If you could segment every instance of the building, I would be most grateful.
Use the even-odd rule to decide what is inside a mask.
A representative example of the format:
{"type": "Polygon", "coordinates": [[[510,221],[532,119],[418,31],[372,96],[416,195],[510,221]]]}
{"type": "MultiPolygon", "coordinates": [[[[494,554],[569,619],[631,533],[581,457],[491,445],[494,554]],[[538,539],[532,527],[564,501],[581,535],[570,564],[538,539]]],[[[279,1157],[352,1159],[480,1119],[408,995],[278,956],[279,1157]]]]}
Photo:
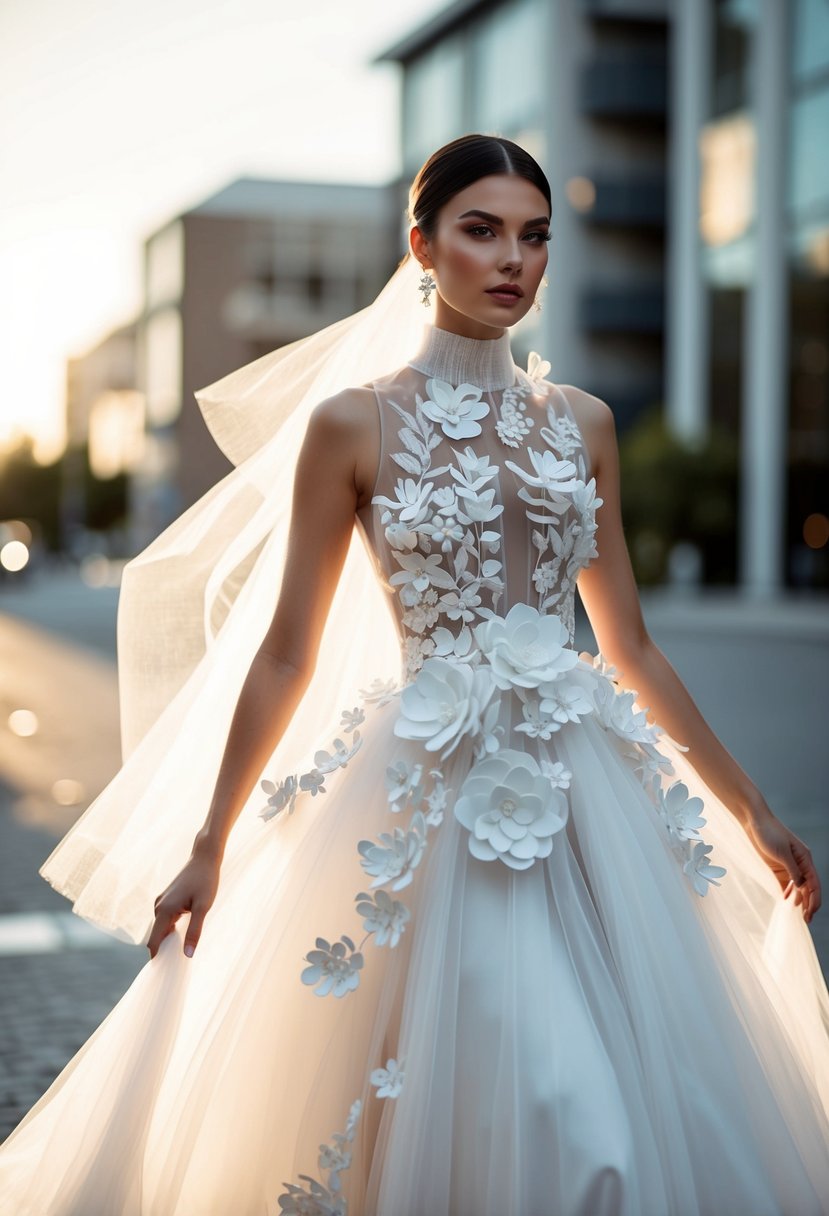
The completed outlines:
{"type": "Polygon", "coordinates": [[[829,161],[825,149],[829,120],[829,6],[822,0],[457,0],[378,58],[402,66],[403,189],[430,151],[462,133],[477,130],[510,136],[533,152],[548,171],[554,194],[548,290],[542,313],[522,342],[544,351],[557,381],[577,384],[611,403],[622,434],[649,405],[660,404],[674,433],[693,443],[716,421],[740,444],[739,580],[747,591],[765,597],[784,587],[829,587],[829,317],[829,161]]]}
{"type": "Polygon", "coordinates": [[[268,352],[319,329],[372,302],[399,260],[399,223],[394,214],[394,192],[387,187],[245,179],[237,181],[171,221],[149,238],[145,246],[145,301],[139,325],[139,385],[144,396],[146,413],[144,457],[132,477],[132,508],[135,548],[140,548],[230,470],[231,465],[216,446],[201,417],[193,392],[268,352]]]}

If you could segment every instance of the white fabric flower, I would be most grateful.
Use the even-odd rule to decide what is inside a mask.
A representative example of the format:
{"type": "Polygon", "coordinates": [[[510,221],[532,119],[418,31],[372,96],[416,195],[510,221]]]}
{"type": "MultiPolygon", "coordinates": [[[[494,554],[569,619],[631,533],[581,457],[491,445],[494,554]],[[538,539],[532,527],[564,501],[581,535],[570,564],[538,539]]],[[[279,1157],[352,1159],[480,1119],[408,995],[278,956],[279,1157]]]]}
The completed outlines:
{"type": "Polygon", "coordinates": [[[395,488],[396,497],[392,499],[379,495],[372,498],[372,503],[385,506],[398,513],[400,522],[412,524],[418,522],[423,518],[433,487],[433,482],[422,483],[410,478],[398,478],[395,488]]]}
{"type": "Polygon", "coordinates": [[[433,656],[424,662],[414,681],[402,691],[400,713],[393,730],[398,737],[424,742],[427,751],[443,749],[442,758],[452,753],[465,735],[477,733],[480,717],[492,694],[493,684],[487,670],[433,656]]]}
{"type": "Polygon", "coordinates": [[[570,770],[566,769],[562,762],[552,762],[546,759],[541,759],[540,766],[543,775],[556,787],[564,789],[569,788],[572,778],[572,774],[570,770]]]}
{"type": "Polygon", "coordinates": [[[385,680],[374,678],[368,689],[359,689],[360,695],[367,704],[373,703],[379,706],[389,703],[397,695],[398,689],[397,681],[392,678],[385,680]]]}
{"type": "Polygon", "coordinates": [[[540,453],[529,447],[527,452],[535,473],[527,472],[512,461],[505,461],[506,466],[530,486],[544,490],[555,496],[575,490],[581,484],[575,464],[568,460],[559,460],[552,451],[546,450],[540,453]]]}
{"type": "Polygon", "coordinates": [[[702,839],[699,829],[708,821],[699,814],[704,808],[703,800],[697,796],[690,797],[687,785],[681,781],[675,781],[666,792],[659,786],[657,790],[657,808],[672,841],[697,840],[702,839]]]}
{"type": "Polygon", "coordinates": [[[361,856],[361,864],[367,873],[375,876],[371,889],[390,883],[393,891],[402,889],[411,883],[414,871],[421,860],[425,847],[428,828],[422,811],[414,811],[408,831],[396,827],[393,833],[380,833],[379,843],[369,840],[361,840],[357,846],[361,856]]]}
{"type": "Polygon", "coordinates": [[[422,792],[421,780],[423,769],[421,764],[415,764],[410,767],[401,760],[386,769],[386,784],[388,793],[389,809],[394,813],[399,813],[410,799],[415,802],[419,800],[422,792]]]}
{"type": "Polygon", "coordinates": [[[442,566],[442,555],[438,553],[426,556],[416,551],[409,553],[395,550],[394,557],[403,569],[391,575],[389,581],[391,585],[410,584],[418,591],[425,591],[432,585],[450,589],[454,585],[451,576],[442,566]]]}
{"type": "Polygon", "coordinates": [[[315,995],[324,996],[331,992],[337,997],[342,997],[348,992],[356,989],[359,983],[359,972],[362,968],[364,960],[362,953],[358,952],[352,939],[345,935],[332,944],[320,936],[316,940],[316,949],[310,951],[305,957],[309,965],[301,974],[302,982],[307,985],[316,985],[315,995]]]}
{"type": "Polygon", "coordinates": [[[259,812],[259,816],[266,821],[274,817],[287,807],[289,815],[293,812],[298,790],[298,783],[296,775],[290,775],[277,785],[268,780],[261,780],[261,786],[269,796],[266,806],[259,812]]]}
{"type": "Polygon", "coordinates": [[[334,1193],[316,1180],[305,1174],[297,1175],[309,1184],[308,1189],[292,1183],[283,1183],[288,1189],[277,1198],[282,1216],[346,1216],[347,1208],[345,1199],[340,1195],[334,1193]]]}
{"type": "Polygon", "coordinates": [[[530,380],[534,382],[543,381],[549,373],[551,369],[551,363],[547,360],[542,358],[539,353],[532,350],[529,354],[527,366],[527,375],[530,380]]]}
{"type": "Polygon", "coordinates": [[[691,878],[694,888],[699,895],[704,896],[707,892],[708,884],[721,885],[717,880],[727,873],[726,868],[709,863],[707,856],[712,850],[713,846],[705,845],[701,840],[694,844],[689,857],[683,867],[684,872],[691,878]]]}
{"type": "Polygon", "coordinates": [[[391,547],[395,549],[410,550],[414,549],[418,542],[418,533],[411,529],[403,522],[396,522],[388,525],[385,529],[385,536],[391,547]]]}
{"type": "Polygon", "coordinates": [[[469,830],[469,851],[480,860],[499,859],[515,870],[528,869],[536,859],[548,856],[554,847],[552,837],[566,825],[569,804],[562,790],[553,786],[542,772],[535,758],[528,753],[504,749],[475,764],[464,782],[454,808],[454,813],[459,822],[469,830]]]}
{"type": "Polygon", "coordinates": [[[299,783],[301,789],[305,791],[309,791],[313,798],[319,793],[325,793],[326,789],[324,784],[325,774],[317,767],[301,775],[299,783]]]}
{"type": "Polygon", "coordinates": [[[431,379],[426,382],[427,399],[422,402],[423,413],[432,421],[440,425],[445,435],[454,440],[470,438],[481,434],[482,429],[478,421],[489,413],[489,405],[481,401],[482,390],[471,384],[465,383],[455,388],[450,382],[437,379],[431,379]]]}
{"type": "Polygon", "coordinates": [[[345,767],[350,760],[362,745],[362,739],[358,730],[354,730],[352,736],[352,742],[350,747],[340,738],[335,739],[332,753],[321,749],[314,754],[314,762],[317,770],[323,775],[332,772],[339,767],[345,767]]]}
{"type": "Polygon", "coordinates": [[[403,1061],[398,1062],[395,1058],[389,1058],[386,1062],[386,1067],[374,1069],[370,1075],[370,1083],[377,1087],[376,1097],[380,1098],[389,1097],[394,1098],[398,1097],[402,1090],[404,1076],[403,1061]]]}
{"type": "Polygon", "coordinates": [[[541,697],[540,708],[542,713],[550,716],[559,726],[571,721],[575,722],[594,711],[594,703],[586,690],[575,680],[562,677],[556,681],[540,685],[539,690],[541,697]]]}
{"type": "Polygon", "coordinates": [[[617,691],[612,684],[605,680],[600,680],[594,690],[594,702],[598,718],[604,728],[611,731],[626,742],[655,742],[656,730],[648,724],[645,710],[635,712],[633,708],[637,694],[634,690],[617,691]]]}
{"type": "Polygon", "coordinates": [[[561,674],[572,669],[578,663],[578,655],[568,646],[569,634],[561,621],[556,615],[543,615],[533,606],[523,603],[515,603],[504,618],[495,615],[475,627],[475,637],[492,670],[493,678],[497,686],[504,690],[511,688],[534,688],[557,679],[561,674]]]}
{"type": "MultiPolygon", "coordinates": [[[[431,791],[426,797],[426,803],[428,810],[425,815],[426,822],[431,826],[439,826],[443,821],[445,808],[447,804],[449,792],[442,780],[437,779],[431,791]]],[[[433,775],[437,776],[439,771],[434,771],[433,775]]]]}
{"type": "Polygon", "coordinates": [[[364,918],[363,925],[367,933],[374,933],[376,945],[384,945],[387,941],[392,948],[396,946],[411,916],[410,910],[400,900],[393,900],[387,892],[381,889],[373,895],[361,891],[355,898],[357,899],[356,910],[364,918]]]}
{"type": "Polygon", "coordinates": [[[362,1111],[362,1100],[356,1099],[352,1104],[349,1113],[344,1134],[345,1138],[350,1141],[354,1139],[357,1127],[362,1111]]]}

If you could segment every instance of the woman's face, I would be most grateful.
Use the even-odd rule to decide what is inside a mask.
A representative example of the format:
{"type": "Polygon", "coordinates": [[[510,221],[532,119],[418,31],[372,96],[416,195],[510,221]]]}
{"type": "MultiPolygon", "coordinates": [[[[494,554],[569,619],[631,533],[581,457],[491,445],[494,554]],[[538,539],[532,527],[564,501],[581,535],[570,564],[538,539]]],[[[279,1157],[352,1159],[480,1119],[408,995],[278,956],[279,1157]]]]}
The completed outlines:
{"type": "Polygon", "coordinates": [[[427,241],[416,226],[411,229],[410,244],[415,257],[433,276],[438,287],[432,298],[436,326],[472,338],[495,339],[524,316],[533,303],[547,263],[550,213],[546,198],[536,186],[520,176],[505,173],[485,176],[452,197],[440,210],[435,235],[427,241]],[[499,295],[495,289],[501,287],[513,288],[499,295]]]}

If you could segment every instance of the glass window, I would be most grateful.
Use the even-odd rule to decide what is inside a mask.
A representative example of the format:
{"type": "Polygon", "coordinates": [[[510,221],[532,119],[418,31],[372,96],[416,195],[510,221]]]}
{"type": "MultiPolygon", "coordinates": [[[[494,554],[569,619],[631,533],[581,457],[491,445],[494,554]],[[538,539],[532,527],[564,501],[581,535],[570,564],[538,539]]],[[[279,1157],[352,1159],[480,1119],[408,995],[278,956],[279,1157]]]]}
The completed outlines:
{"type": "Polygon", "coordinates": [[[512,4],[505,4],[495,10],[481,22],[477,32],[476,45],[472,120],[475,128],[506,135],[532,123],[542,106],[541,90],[542,72],[541,48],[544,44],[543,13],[535,0],[520,0],[512,4]]]}
{"type": "Polygon", "coordinates": [[[829,2],[825,0],[796,0],[793,15],[792,46],[792,61],[793,73],[796,80],[802,81],[818,72],[829,70],[829,2]]]}
{"type": "Polygon", "coordinates": [[[146,404],[148,425],[153,428],[166,426],[175,421],[181,409],[182,347],[181,318],[177,309],[166,308],[150,316],[145,328],[146,372],[146,404]]]}
{"type": "Polygon", "coordinates": [[[818,92],[811,92],[795,100],[792,107],[791,134],[791,159],[789,179],[790,203],[797,217],[809,215],[829,213],[829,157],[826,150],[829,137],[829,87],[818,92]]]}
{"type": "Polygon", "coordinates": [[[407,137],[406,162],[409,167],[417,167],[438,147],[463,133],[465,112],[464,99],[465,79],[464,44],[460,35],[442,41],[411,63],[405,76],[405,91],[404,100],[407,137]]]}

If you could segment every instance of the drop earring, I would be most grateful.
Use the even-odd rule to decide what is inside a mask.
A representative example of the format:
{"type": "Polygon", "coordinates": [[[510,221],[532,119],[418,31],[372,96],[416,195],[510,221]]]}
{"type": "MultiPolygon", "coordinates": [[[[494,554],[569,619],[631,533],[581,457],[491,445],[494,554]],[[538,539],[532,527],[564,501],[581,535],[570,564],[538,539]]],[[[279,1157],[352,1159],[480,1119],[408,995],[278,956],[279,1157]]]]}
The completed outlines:
{"type": "MultiPolygon", "coordinates": [[[[542,308],[538,292],[534,298],[533,307],[537,312],[540,312],[542,308]]],[[[548,281],[546,275],[544,275],[541,282],[541,287],[546,288],[548,285],[548,281]]]]}
{"type": "Polygon", "coordinates": [[[425,272],[418,285],[418,289],[422,294],[422,303],[427,307],[431,307],[431,299],[430,301],[431,292],[436,289],[437,284],[428,271],[425,272]]]}

